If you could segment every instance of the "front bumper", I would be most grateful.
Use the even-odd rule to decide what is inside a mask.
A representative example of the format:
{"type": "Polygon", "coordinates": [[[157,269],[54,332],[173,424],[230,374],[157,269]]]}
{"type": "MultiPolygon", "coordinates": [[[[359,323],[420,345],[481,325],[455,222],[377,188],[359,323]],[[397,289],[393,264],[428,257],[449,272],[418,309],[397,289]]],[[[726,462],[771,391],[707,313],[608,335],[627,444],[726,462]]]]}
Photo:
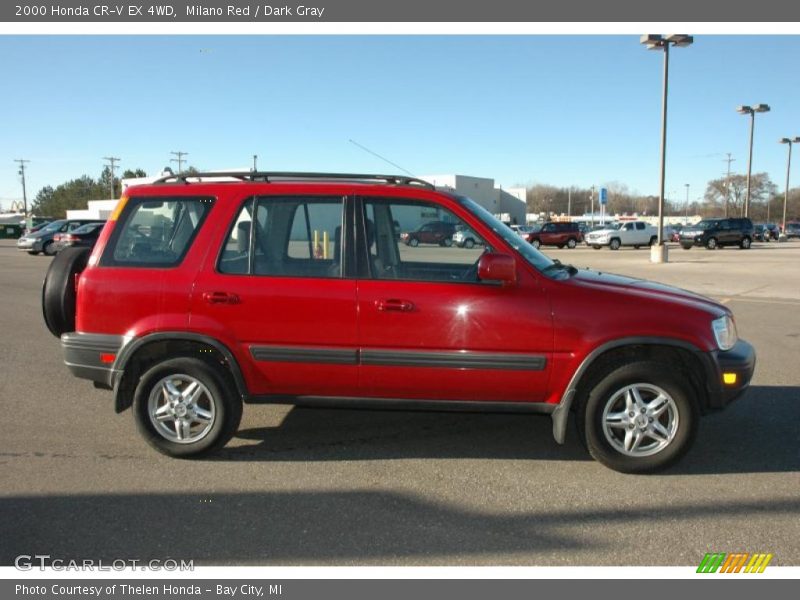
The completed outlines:
{"type": "Polygon", "coordinates": [[[731,350],[725,351],[720,350],[704,353],[706,374],[706,383],[708,395],[708,409],[722,409],[739,397],[747,390],[754,372],[756,361],[756,355],[753,346],[743,340],[739,340],[731,350]],[[726,383],[726,373],[729,381],[726,383]]]}
{"type": "Polygon", "coordinates": [[[27,251],[25,252],[35,251],[39,252],[42,251],[42,244],[40,240],[33,240],[33,241],[21,238],[17,242],[17,249],[21,251],[27,251]]]}

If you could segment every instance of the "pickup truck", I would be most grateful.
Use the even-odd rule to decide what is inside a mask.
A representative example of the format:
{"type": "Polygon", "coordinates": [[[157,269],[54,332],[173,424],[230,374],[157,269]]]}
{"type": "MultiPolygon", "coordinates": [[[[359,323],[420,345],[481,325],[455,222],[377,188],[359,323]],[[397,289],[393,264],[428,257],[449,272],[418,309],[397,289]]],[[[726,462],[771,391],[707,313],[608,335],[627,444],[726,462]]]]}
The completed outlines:
{"type": "Polygon", "coordinates": [[[607,246],[612,250],[617,250],[622,246],[631,246],[638,248],[655,244],[657,240],[657,228],[642,221],[631,221],[622,223],[612,224],[603,229],[589,232],[585,237],[585,244],[599,250],[603,246],[607,246]]]}

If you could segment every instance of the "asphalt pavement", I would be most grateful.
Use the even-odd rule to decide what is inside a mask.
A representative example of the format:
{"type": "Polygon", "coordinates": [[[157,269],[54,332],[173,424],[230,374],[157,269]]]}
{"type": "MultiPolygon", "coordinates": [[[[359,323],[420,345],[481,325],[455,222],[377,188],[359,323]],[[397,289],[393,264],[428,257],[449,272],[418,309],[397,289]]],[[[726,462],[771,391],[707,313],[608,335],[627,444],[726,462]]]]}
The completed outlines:
{"type": "Polygon", "coordinates": [[[697,565],[706,552],[773,552],[773,565],[800,565],[800,247],[800,243],[755,245],[751,251],[672,248],[670,264],[650,265],[648,250],[544,250],[563,262],[663,281],[713,296],[734,309],[740,335],[755,345],[759,359],[752,388],[726,411],[702,419],[696,445],[681,463],[659,476],[619,475],[590,459],[571,426],[564,447],[552,441],[550,418],[530,415],[460,414],[308,409],[247,405],[239,434],[221,453],[203,460],[179,461],[156,454],[138,437],[130,411],[114,415],[110,393],[93,389],[89,382],[73,378],[63,365],[59,344],[45,329],[39,304],[41,283],[50,259],[17,252],[10,241],[0,241],[0,403],[0,564],[10,565],[18,554],[45,554],[66,559],[193,559],[196,564],[473,565],[697,565]]]}

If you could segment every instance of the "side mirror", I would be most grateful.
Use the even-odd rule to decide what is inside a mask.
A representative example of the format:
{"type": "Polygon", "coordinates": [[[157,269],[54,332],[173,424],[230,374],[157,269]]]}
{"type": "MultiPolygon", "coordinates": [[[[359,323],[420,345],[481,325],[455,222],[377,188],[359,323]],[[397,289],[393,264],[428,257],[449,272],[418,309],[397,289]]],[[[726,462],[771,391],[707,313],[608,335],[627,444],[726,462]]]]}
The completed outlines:
{"type": "Polygon", "coordinates": [[[480,280],[499,281],[506,285],[514,284],[517,278],[516,273],[516,264],[515,259],[511,256],[506,254],[490,253],[486,253],[481,256],[478,263],[478,276],[480,280]]]}

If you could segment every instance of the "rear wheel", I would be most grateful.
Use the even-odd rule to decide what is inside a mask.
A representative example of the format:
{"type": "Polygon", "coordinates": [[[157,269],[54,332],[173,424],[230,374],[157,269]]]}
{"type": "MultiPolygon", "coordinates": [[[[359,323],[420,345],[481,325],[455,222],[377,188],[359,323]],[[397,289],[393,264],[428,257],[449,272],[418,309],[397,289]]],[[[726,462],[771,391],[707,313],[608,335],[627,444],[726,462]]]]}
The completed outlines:
{"type": "Polygon", "coordinates": [[[600,250],[601,246],[599,245],[592,245],[592,248],[595,250],[600,250]]]}
{"type": "Polygon", "coordinates": [[[57,254],[57,252],[54,243],[51,241],[44,244],[43,249],[43,253],[48,256],[53,256],[57,254]]]}
{"type": "Polygon", "coordinates": [[[49,330],[54,336],[59,337],[64,333],[75,331],[75,317],[76,303],[75,276],[83,271],[87,264],[91,249],[83,247],[81,248],[67,248],[56,256],[51,263],[45,277],[42,289],[42,307],[44,320],[49,330]]]}
{"type": "Polygon", "coordinates": [[[138,429],[147,442],[160,452],[169,456],[183,458],[194,457],[224,446],[237,431],[241,419],[242,409],[241,399],[217,368],[199,359],[180,357],[164,361],[154,366],[143,375],[135,391],[133,408],[138,429]]]}
{"type": "Polygon", "coordinates": [[[621,243],[619,239],[615,238],[610,241],[609,246],[610,249],[615,251],[619,249],[621,247],[621,243]]]}
{"type": "Polygon", "coordinates": [[[692,245],[687,244],[683,244],[681,245],[684,250],[690,250],[692,247],[692,245]]]}
{"type": "Polygon", "coordinates": [[[653,361],[642,361],[618,367],[602,378],[581,403],[578,414],[578,429],[591,455],[605,466],[624,473],[648,473],[661,470],[674,464],[689,450],[696,434],[699,412],[694,394],[683,378],[674,374],[671,365],[653,361]]]}
{"type": "Polygon", "coordinates": [[[34,256],[39,254],[39,252],[35,251],[28,251],[27,253],[30,255],[34,255],[34,256]]]}

